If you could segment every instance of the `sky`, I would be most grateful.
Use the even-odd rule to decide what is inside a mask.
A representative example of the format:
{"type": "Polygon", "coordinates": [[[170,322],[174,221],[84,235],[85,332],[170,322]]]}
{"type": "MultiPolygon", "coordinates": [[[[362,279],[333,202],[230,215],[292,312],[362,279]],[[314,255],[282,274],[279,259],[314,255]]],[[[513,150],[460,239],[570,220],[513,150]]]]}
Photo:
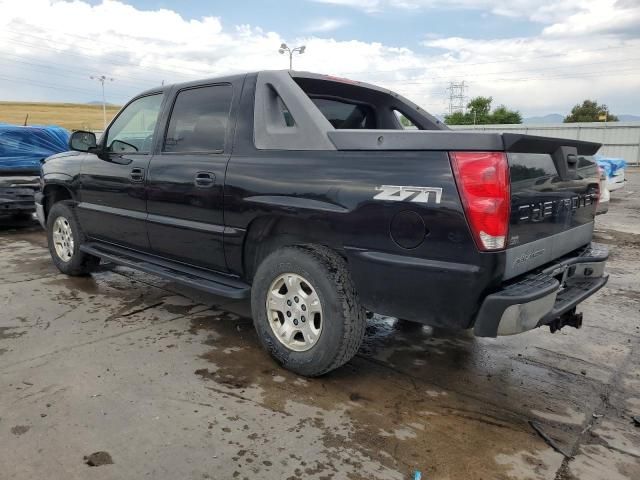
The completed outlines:
{"type": "Polygon", "coordinates": [[[504,104],[528,116],[567,112],[587,97],[607,104],[613,114],[640,114],[640,0],[281,0],[277,1],[239,0],[194,0],[172,1],[144,0],[0,0],[0,100],[70,102],[88,102],[101,100],[101,83],[89,77],[106,75],[105,94],[107,102],[120,105],[139,92],[157,85],[264,69],[287,69],[289,58],[278,53],[279,44],[306,45],[305,54],[294,56],[294,68],[372,82],[403,94],[438,116],[448,111],[450,82],[466,82],[465,96],[493,96],[494,106],[504,104]]]}

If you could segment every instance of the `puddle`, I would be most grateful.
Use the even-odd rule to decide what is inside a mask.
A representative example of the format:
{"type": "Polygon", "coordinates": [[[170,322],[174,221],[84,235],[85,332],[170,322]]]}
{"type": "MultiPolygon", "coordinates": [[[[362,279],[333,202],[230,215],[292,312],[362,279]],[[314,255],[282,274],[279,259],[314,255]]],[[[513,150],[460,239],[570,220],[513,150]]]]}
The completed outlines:
{"type": "MultiPolygon", "coordinates": [[[[204,387],[237,396],[238,401],[253,401],[276,412],[292,414],[293,405],[312,407],[319,412],[315,417],[304,420],[319,425],[326,421],[326,416],[337,415],[344,417],[341,425],[346,431],[339,435],[332,429],[324,427],[326,448],[338,443],[354,449],[405,475],[419,468],[426,478],[467,478],[471,470],[476,478],[508,479],[513,465],[494,461],[496,453],[509,457],[523,451],[537,462],[539,468],[555,469],[555,463],[545,463],[550,459],[535,452],[543,446],[524,422],[513,422],[490,407],[479,411],[476,401],[420,383],[395,371],[359,356],[347,365],[320,378],[308,379],[279,368],[259,345],[251,320],[223,312],[206,312],[192,319],[190,333],[199,336],[210,349],[200,357],[208,362],[208,366],[196,369],[194,373],[204,381],[204,387]],[[458,461],[465,457],[464,465],[458,461]]],[[[393,321],[382,319],[368,329],[367,345],[369,354],[375,354],[380,345],[391,341],[393,321]]],[[[400,333],[399,348],[413,351],[410,344],[434,341],[427,329],[417,329],[417,338],[402,340],[404,333],[400,333]]],[[[444,339],[439,345],[459,342],[455,339],[444,339]]]]}

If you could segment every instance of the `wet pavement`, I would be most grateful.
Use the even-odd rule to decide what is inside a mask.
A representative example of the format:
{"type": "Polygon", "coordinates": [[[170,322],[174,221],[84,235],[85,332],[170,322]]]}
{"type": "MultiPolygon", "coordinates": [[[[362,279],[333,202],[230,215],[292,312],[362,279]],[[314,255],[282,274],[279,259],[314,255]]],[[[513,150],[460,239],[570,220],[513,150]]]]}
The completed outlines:
{"type": "Polygon", "coordinates": [[[582,305],[586,323],[581,330],[566,328],[552,336],[546,328],[507,338],[479,339],[464,333],[443,332],[376,316],[369,323],[365,343],[354,361],[322,378],[306,379],[282,370],[259,348],[246,303],[217,298],[124,268],[105,268],[88,278],[68,278],[58,273],[50,260],[43,231],[32,221],[17,225],[0,221],[0,479],[60,478],[65,479],[157,478],[162,479],[409,479],[419,469],[423,479],[640,479],[640,431],[631,418],[640,414],[640,226],[640,173],[630,173],[625,191],[614,194],[609,214],[597,219],[597,240],[611,246],[610,284],[582,305]],[[534,422],[566,456],[556,451],[531,427],[534,422]]]}

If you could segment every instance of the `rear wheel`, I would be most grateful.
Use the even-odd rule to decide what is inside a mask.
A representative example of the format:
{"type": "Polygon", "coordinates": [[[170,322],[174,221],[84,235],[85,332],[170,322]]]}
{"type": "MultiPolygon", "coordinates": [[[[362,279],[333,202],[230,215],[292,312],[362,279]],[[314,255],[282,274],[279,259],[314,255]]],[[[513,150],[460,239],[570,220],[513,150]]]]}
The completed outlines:
{"type": "Polygon", "coordinates": [[[74,213],[71,202],[63,201],[53,205],[47,219],[47,233],[49,249],[53,262],[62,273],[73,276],[80,276],[87,275],[97,267],[99,263],[98,258],[80,251],[80,247],[85,240],[74,213]]]}
{"type": "Polygon", "coordinates": [[[365,313],[360,304],[344,260],[333,251],[325,247],[304,245],[281,248],[267,257],[257,269],[252,288],[252,308],[255,326],[261,343],[283,367],[305,376],[319,376],[341,366],[353,357],[361,344],[365,328],[365,313]]]}

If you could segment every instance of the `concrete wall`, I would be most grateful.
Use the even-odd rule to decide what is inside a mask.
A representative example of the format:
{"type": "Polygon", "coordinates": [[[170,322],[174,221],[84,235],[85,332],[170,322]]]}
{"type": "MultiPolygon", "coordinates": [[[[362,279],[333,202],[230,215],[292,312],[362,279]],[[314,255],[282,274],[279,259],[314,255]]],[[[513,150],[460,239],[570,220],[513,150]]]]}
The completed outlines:
{"type": "Polygon", "coordinates": [[[486,131],[505,131],[517,133],[591,141],[602,143],[603,147],[599,150],[599,154],[610,157],[623,158],[630,164],[640,165],[640,122],[605,122],[599,123],[547,124],[531,124],[503,125],[451,126],[452,129],[486,131]]]}

